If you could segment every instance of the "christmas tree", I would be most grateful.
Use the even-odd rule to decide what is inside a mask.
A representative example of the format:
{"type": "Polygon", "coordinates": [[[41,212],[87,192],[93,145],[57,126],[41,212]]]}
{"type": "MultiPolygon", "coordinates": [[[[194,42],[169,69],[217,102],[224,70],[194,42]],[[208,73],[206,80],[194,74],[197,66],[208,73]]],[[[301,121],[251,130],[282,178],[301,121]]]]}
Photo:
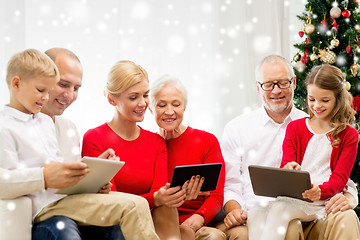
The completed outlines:
{"type": "MultiPolygon", "coordinates": [[[[358,2],[355,0],[346,0],[342,1],[330,0],[308,0],[305,6],[305,10],[302,15],[296,16],[303,22],[303,26],[299,32],[299,36],[303,39],[301,43],[293,45],[299,51],[294,55],[293,60],[295,64],[294,69],[298,80],[295,92],[294,102],[299,109],[306,110],[306,90],[304,82],[307,75],[314,66],[326,63],[334,65],[340,68],[346,77],[345,86],[353,95],[353,107],[358,112],[360,108],[360,67],[359,63],[360,47],[360,11],[358,2]]],[[[357,184],[359,192],[360,182],[360,169],[359,165],[360,161],[360,149],[358,149],[357,156],[351,176],[351,179],[357,184]]],[[[353,125],[358,125],[359,121],[359,114],[357,114],[353,125]]],[[[355,210],[358,216],[360,216],[360,207],[358,206],[355,210]]]]}

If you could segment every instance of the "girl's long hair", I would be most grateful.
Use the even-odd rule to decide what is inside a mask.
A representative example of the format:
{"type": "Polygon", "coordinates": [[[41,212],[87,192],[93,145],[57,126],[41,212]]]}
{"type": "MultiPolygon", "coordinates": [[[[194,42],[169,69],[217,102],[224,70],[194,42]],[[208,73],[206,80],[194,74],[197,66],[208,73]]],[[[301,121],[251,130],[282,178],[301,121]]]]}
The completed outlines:
{"type": "MultiPolygon", "coordinates": [[[[330,115],[330,125],[333,129],[329,134],[331,138],[333,146],[341,143],[338,134],[346,128],[347,124],[350,124],[355,118],[356,111],[351,107],[352,103],[352,95],[346,90],[345,85],[344,75],[340,69],[334,66],[328,64],[325,64],[314,67],[308,75],[305,80],[306,88],[312,84],[322,89],[330,90],[334,92],[336,99],[335,105],[330,115]]],[[[309,110],[310,119],[314,118],[314,114],[309,110]]]]}

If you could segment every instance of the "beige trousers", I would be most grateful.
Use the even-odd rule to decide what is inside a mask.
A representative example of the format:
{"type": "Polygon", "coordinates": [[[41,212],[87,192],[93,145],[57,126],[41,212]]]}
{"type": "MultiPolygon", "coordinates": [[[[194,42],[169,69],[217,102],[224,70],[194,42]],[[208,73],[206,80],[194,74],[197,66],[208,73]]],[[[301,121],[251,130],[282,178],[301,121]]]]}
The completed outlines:
{"type": "MultiPolygon", "coordinates": [[[[306,223],[302,223],[298,220],[292,220],[289,224],[287,232],[284,240],[329,240],[360,240],[360,226],[358,218],[353,210],[348,210],[343,212],[332,213],[327,216],[325,220],[319,220],[311,222],[306,223]]],[[[248,229],[246,225],[238,226],[234,227],[230,229],[226,229],[224,224],[220,222],[216,227],[220,229],[226,233],[229,240],[248,240],[248,229]]]]}
{"type": "Polygon", "coordinates": [[[225,240],[227,239],[226,234],[222,231],[214,227],[210,227],[204,226],[202,227],[196,231],[195,235],[195,239],[198,240],[225,240]]]}
{"type": "Polygon", "coordinates": [[[43,221],[57,215],[65,216],[77,221],[79,225],[111,226],[120,224],[123,234],[126,239],[142,240],[147,239],[159,239],[155,232],[154,226],[148,203],[145,198],[130,194],[115,192],[111,192],[108,194],[85,194],[71,195],[64,198],[45,207],[35,218],[35,223],[43,221]]]}

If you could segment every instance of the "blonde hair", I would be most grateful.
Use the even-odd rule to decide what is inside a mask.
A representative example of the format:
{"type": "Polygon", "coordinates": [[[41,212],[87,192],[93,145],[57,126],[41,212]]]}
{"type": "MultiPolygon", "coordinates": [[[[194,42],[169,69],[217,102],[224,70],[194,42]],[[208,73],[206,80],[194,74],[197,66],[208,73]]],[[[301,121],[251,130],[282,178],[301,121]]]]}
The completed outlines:
{"type": "MultiPolygon", "coordinates": [[[[346,128],[347,124],[350,124],[355,118],[355,110],[351,107],[352,103],[352,95],[346,90],[345,85],[344,75],[342,71],[338,68],[329,64],[325,64],[314,67],[311,71],[306,78],[305,83],[306,87],[312,84],[322,89],[330,90],[334,92],[336,100],[335,105],[330,115],[330,125],[333,129],[329,134],[331,137],[332,145],[340,144],[340,139],[338,134],[346,128]]],[[[310,119],[314,117],[314,114],[309,110],[310,119]]]]}
{"type": "Polygon", "coordinates": [[[187,95],[187,91],[186,89],[179,79],[169,75],[164,75],[154,83],[150,90],[150,106],[153,110],[157,102],[156,101],[156,96],[163,88],[167,86],[172,87],[176,89],[182,94],[184,102],[184,106],[186,107],[188,98],[187,95]]]}
{"type": "Polygon", "coordinates": [[[140,66],[131,61],[124,60],[116,63],[111,69],[108,76],[105,89],[105,93],[117,96],[129,88],[138,83],[144,81],[149,82],[147,72],[140,66]]]}
{"type": "Polygon", "coordinates": [[[8,63],[7,67],[6,82],[10,90],[12,78],[15,76],[19,76],[23,80],[27,80],[36,77],[54,77],[58,79],[60,78],[58,69],[52,60],[45,54],[35,49],[27,49],[12,56],[8,63]]]}

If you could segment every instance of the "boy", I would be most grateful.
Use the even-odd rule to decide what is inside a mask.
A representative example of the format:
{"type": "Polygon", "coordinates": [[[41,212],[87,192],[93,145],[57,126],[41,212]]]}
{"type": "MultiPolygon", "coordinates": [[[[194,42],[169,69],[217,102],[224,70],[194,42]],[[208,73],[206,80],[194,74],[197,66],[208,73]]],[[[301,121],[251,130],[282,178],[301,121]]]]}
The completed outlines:
{"type": "MultiPolygon", "coordinates": [[[[157,239],[148,206],[143,204],[147,200],[140,198],[135,198],[130,201],[122,201],[122,194],[82,194],[70,196],[55,194],[55,189],[46,187],[46,173],[41,166],[50,162],[61,164],[63,159],[57,144],[54,125],[51,118],[39,112],[49,97],[49,92],[59,80],[59,72],[52,60],[44,54],[34,49],[29,49],[15,55],[9,60],[6,79],[10,93],[10,102],[0,114],[0,163],[1,171],[7,173],[2,175],[0,182],[0,198],[4,199],[27,195],[32,201],[33,218],[35,223],[43,221],[55,215],[66,216],[80,223],[101,226],[111,226],[121,223],[126,238],[125,232],[134,239],[157,239]],[[131,212],[140,211],[143,218],[135,218],[131,212]]],[[[85,168],[78,173],[82,175],[89,171],[85,168]]]]}

